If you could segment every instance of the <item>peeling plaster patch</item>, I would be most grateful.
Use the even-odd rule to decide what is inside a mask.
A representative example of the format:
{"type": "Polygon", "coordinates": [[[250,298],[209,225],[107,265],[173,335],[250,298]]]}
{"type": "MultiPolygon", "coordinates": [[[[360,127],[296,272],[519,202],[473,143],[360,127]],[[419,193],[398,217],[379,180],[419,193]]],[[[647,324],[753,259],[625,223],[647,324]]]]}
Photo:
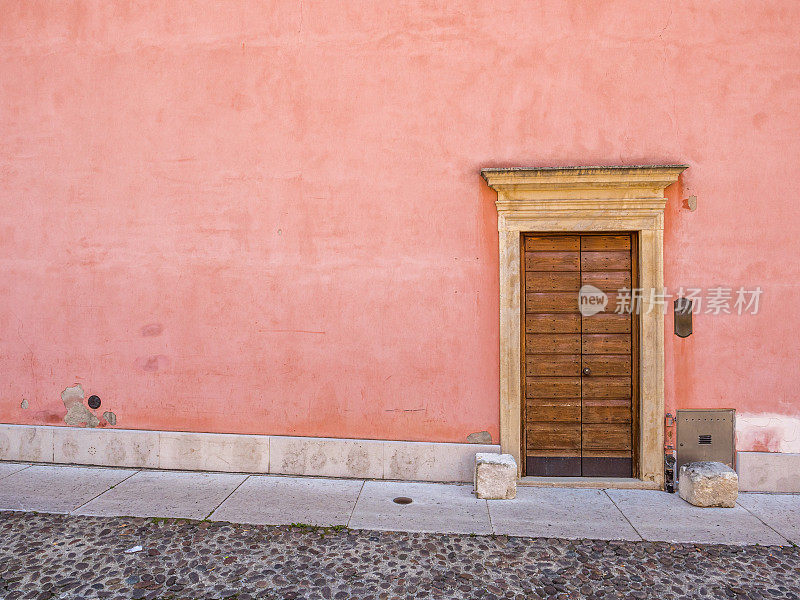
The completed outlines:
{"type": "Polygon", "coordinates": [[[76,404],[69,408],[63,422],[70,426],[74,426],[94,428],[98,426],[100,422],[97,416],[96,416],[86,407],[82,404],[76,404]]]}
{"type": "Polygon", "coordinates": [[[23,399],[20,405],[21,409],[25,410],[29,408],[29,403],[27,399],[23,398],[23,399]]]}
{"type": "Polygon", "coordinates": [[[68,387],[61,393],[62,402],[67,410],[64,421],[67,425],[93,428],[98,426],[100,422],[98,418],[83,404],[84,391],[80,383],[74,386],[68,387]]]}
{"type": "Polygon", "coordinates": [[[466,439],[468,443],[477,444],[492,444],[492,439],[491,434],[487,431],[482,431],[469,434],[466,439]]]}
{"type": "Polygon", "coordinates": [[[80,383],[67,388],[61,392],[62,401],[68,410],[76,403],[82,403],[84,396],[84,391],[80,383]]]}
{"type": "Polygon", "coordinates": [[[757,414],[737,413],[736,420],[737,450],[750,451],[800,453],[800,417],[773,413],[763,413],[757,414]]]}
{"type": "Polygon", "coordinates": [[[109,424],[113,426],[116,425],[117,419],[116,414],[110,411],[107,411],[103,413],[103,417],[109,424]]]}

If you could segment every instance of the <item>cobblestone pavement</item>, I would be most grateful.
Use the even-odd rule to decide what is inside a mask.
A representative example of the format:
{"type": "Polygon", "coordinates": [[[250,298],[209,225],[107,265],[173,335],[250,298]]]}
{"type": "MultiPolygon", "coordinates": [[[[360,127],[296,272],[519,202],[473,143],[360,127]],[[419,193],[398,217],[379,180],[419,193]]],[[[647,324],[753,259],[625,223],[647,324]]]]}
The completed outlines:
{"type": "Polygon", "coordinates": [[[715,598],[800,598],[800,549],[796,547],[748,547],[684,545],[644,542],[602,542],[433,534],[394,533],[302,527],[276,527],[132,518],[103,518],[0,512],[0,599],[33,598],[303,598],[331,599],[460,598],[715,598]],[[125,550],[138,545],[144,550],[125,554],[125,550]]]}

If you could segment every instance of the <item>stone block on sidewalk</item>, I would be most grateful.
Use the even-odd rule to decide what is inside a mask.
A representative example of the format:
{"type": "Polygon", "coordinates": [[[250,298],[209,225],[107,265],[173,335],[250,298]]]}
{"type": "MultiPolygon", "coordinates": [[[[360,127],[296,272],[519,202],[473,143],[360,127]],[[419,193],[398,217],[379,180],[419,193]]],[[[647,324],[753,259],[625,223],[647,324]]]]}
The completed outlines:
{"type": "Polygon", "coordinates": [[[513,499],[516,495],[517,466],[513,456],[509,454],[485,453],[477,453],[475,459],[474,487],[477,497],[483,499],[513,499]]]}
{"type": "Polygon", "coordinates": [[[736,472],[725,464],[718,462],[701,461],[688,463],[681,466],[679,474],[679,496],[694,506],[705,507],[734,507],[738,494],[738,477],[736,472]]]}

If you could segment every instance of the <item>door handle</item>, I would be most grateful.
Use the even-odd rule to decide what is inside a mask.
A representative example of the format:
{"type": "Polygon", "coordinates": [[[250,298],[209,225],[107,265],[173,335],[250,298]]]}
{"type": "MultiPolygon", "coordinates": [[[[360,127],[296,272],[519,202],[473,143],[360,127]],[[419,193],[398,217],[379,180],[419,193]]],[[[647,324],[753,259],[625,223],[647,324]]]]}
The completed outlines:
{"type": "Polygon", "coordinates": [[[584,367],[582,370],[582,374],[586,376],[589,376],[591,373],[591,371],[589,367],[584,367]]]}

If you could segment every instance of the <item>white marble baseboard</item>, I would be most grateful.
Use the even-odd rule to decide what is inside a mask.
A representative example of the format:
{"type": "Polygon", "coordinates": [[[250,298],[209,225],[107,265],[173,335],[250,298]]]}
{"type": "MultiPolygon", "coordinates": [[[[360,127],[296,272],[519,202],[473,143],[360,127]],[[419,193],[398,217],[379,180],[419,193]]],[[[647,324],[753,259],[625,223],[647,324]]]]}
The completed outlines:
{"type": "Polygon", "coordinates": [[[474,457],[477,452],[500,452],[499,445],[276,436],[64,427],[0,424],[0,460],[138,468],[280,474],[314,476],[427,481],[472,481],[474,457]]]}

